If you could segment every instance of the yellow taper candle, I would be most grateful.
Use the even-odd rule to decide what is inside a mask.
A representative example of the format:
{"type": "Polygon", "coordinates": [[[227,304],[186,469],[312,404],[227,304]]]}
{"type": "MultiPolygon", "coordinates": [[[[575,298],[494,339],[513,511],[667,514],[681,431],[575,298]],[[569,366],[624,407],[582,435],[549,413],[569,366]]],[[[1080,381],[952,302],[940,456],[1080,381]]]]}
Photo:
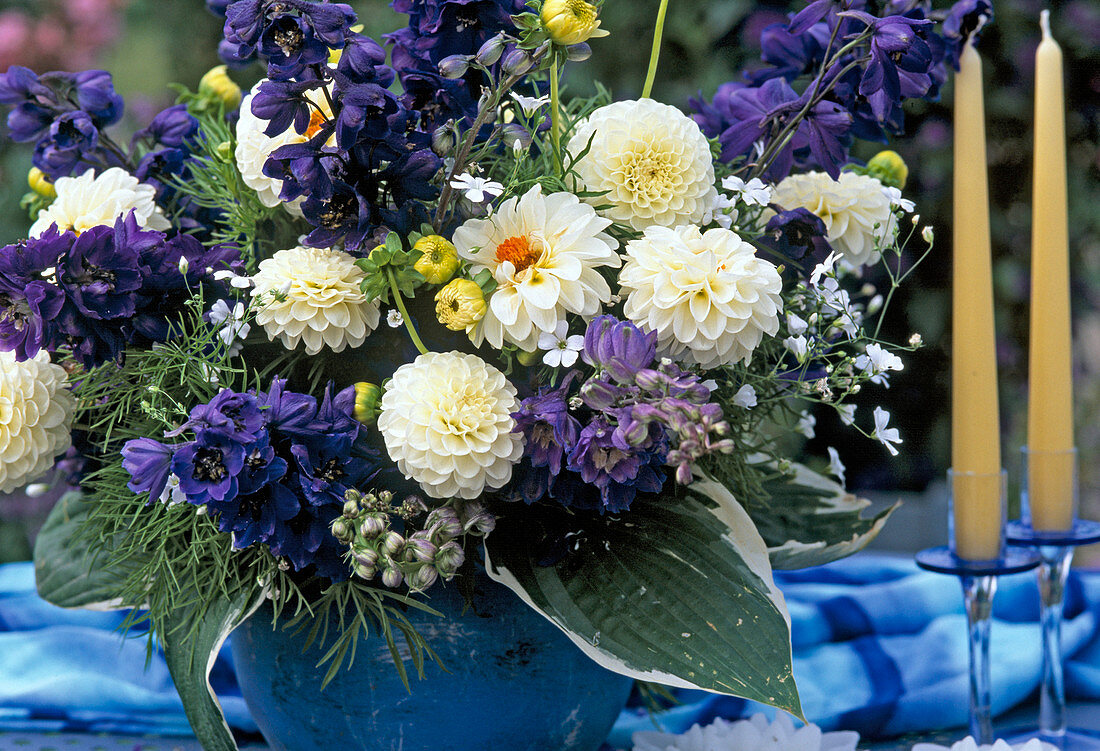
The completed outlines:
{"type": "Polygon", "coordinates": [[[1041,11],[1042,40],[1036,52],[1033,183],[1028,427],[1028,498],[1033,528],[1041,530],[1068,530],[1072,525],[1074,460],[1073,445],[1071,324],[1069,288],[1067,192],[1064,116],[1062,51],[1051,35],[1048,10],[1041,11]]]}
{"type": "Polygon", "coordinates": [[[987,560],[999,557],[1004,518],[1001,497],[1001,471],[989,215],[981,59],[969,42],[964,48],[954,86],[954,184],[953,245],[952,440],[954,543],[956,555],[969,560],[987,560]]]}

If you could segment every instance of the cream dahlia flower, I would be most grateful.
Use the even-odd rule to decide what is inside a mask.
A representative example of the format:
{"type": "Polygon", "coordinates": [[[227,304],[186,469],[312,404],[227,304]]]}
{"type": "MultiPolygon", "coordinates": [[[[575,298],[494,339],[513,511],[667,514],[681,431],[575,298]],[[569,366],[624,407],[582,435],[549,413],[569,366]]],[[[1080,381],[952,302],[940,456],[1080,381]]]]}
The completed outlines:
{"type": "Polygon", "coordinates": [[[590,151],[575,165],[586,189],[601,195],[585,199],[594,205],[613,204],[604,215],[640,230],[653,225],[668,226],[699,224],[718,197],[709,142],[696,123],[674,107],[648,99],[614,103],[598,109],[578,125],[568,145],[570,154],[579,154],[591,143],[590,151]]]}
{"type": "Polygon", "coordinates": [[[252,279],[254,286],[252,291],[253,305],[257,310],[256,322],[264,327],[270,339],[279,338],[288,349],[293,349],[304,340],[307,354],[314,355],[326,346],[335,352],[361,345],[379,323],[379,305],[377,301],[369,303],[359,287],[366,274],[354,264],[355,258],[340,250],[297,247],[292,249],[279,251],[259,264],[258,272],[252,279]]]}
{"type": "Polygon", "coordinates": [[[827,173],[812,172],[787,177],[776,186],[772,201],[785,209],[805,208],[822,219],[827,229],[827,240],[841,255],[850,269],[877,262],[883,245],[892,241],[897,229],[890,196],[879,181],[872,177],[844,171],[836,182],[827,173]]]}
{"type": "Polygon", "coordinates": [[[140,182],[128,172],[118,167],[111,167],[97,176],[91,168],[78,177],[61,177],[54,184],[57,196],[53,203],[41,212],[30,229],[29,237],[38,237],[55,223],[60,231],[72,230],[78,233],[99,225],[113,226],[117,218],[134,211],[138,224],[143,228],[163,231],[172,227],[155,203],[155,188],[140,182]]]}
{"type": "Polygon", "coordinates": [[[273,207],[283,204],[288,211],[297,216],[302,216],[300,206],[304,199],[300,198],[285,204],[280,197],[284,181],[269,177],[263,173],[264,164],[275,150],[286,145],[303,143],[316,135],[325,119],[333,116],[326,98],[317,90],[307,91],[306,96],[314,105],[312,118],[305,134],[298,133],[292,125],[284,132],[275,136],[267,136],[264,132],[270,122],[253,114],[251,107],[253,99],[263,81],[260,81],[242,101],[236,132],[237,144],[234,155],[236,163],[245,184],[256,192],[262,204],[268,207],[273,207]]]}
{"type": "Polygon", "coordinates": [[[377,425],[383,436],[388,454],[405,476],[416,481],[430,497],[476,499],[486,488],[497,489],[507,484],[523,450],[522,435],[512,432],[515,424],[511,414],[517,407],[516,389],[499,370],[472,354],[430,352],[398,368],[386,388],[377,425]]]}
{"type": "Polygon", "coordinates": [[[70,423],[76,400],[65,385],[66,373],[62,368],[51,363],[45,351],[28,360],[19,363],[12,352],[0,352],[0,493],[8,493],[42,476],[53,466],[55,458],[71,446],[70,423]]]}
{"type": "Polygon", "coordinates": [[[779,329],[781,278],[775,265],[755,256],[754,248],[729,229],[715,228],[703,233],[695,225],[675,228],[652,227],[626,247],[627,260],[620,275],[620,283],[627,296],[623,313],[645,331],[657,331],[659,350],[674,358],[707,368],[747,361],[765,334],[774,335],[779,329]]]}
{"type": "Polygon", "coordinates": [[[540,333],[553,331],[568,312],[586,317],[598,314],[601,304],[608,302],[612,291],[597,269],[602,266],[619,267],[622,261],[616,252],[617,242],[601,230],[612,224],[571,193],[562,192],[544,196],[538,184],[521,197],[508,199],[487,219],[470,219],[455,231],[453,240],[460,256],[471,263],[471,276],[488,268],[498,285],[490,296],[488,310],[478,324],[467,330],[472,340],[478,347],[486,340],[499,350],[506,340],[527,351],[535,351],[540,333]]]}

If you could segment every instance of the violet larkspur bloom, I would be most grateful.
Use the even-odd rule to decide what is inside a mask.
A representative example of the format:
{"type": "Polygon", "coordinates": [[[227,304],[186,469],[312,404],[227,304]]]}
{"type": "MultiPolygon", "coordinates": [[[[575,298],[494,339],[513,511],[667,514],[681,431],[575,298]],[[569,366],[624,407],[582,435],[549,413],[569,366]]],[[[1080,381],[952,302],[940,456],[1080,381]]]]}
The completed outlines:
{"type": "Polygon", "coordinates": [[[171,469],[172,459],[175,447],[164,444],[150,438],[140,438],[126,442],[121,451],[123,468],[129,473],[131,478],[126,486],[135,493],[148,493],[150,502],[160,498],[166,486],[171,469]]]}
{"type": "Polygon", "coordinates": [[[226,19],[223,30],[227,48],[235,61],[247,59],[257,52],[268,58],[268,79],[284,81],[296,77],[309,66],[326,63],[329,49],[342,49],[356,14],[349,5],[342,3],[321,3],[310,0],[237,0],[226,7],[226,19]]]}
{"type": "Polygon", "coordinates": [[[638,371],[650,365],[656,356],[656,332],[644,333],[631,322],[621,321],[610,314],[594,318],[586,330],[584,341],[583,360],[601,371],[605,371],[620,384],[632,383],[638,371]]]}
{"type": "Polygon", "coordinates": [[[33,156],[33,163],[53,180],[71,174],[78,164],[96,149],[99,139],[99,132],[89,115],[80,111],[64,113],[51,123],[45,137],[37,143],[33,156]]]}
{"type": "Polygon", "coordinates": [[[582,429],[568,457],[567,468],[579,474],[584,482],[592,484],[600,490],[601,511],[617,512],[626,510],[639,492],[654,493],[660,491],[664,483],[664,476],[661,469],[665,462],[666,450],[662,440],[642,450],[624,450],[613,442],[614,427],[604,419],[597,417],[582,429]]]}
{"type": "Polygon", "coordinates": [[[182,426],[168,435],[180,435],[186,430],[193,430],[200,438],[208,434],[216,434],[241,444],[251,443],[261,439],[261,431],[264,425],[264,419],[261,413],[256,395],[237,393],[224,389],[207,404],[200,405],[191,410],[190,419],[182,426]]]}
{"type": "Polygon", "coordinates": [[[0,249],[0,350],[15,352],[19,361],[32,358],[42,349],[53,349],[59,341],[57,318],[65,302],[64,294],[58,287],[47,281],[45,277],[71,245],[75,237],[72,233],[59,234],[55,228],[51,228],[41,236],[0,249]]]}
{"type": "Polygon", "coordinates": [[[870,33],[870,59],[863,72],[858,91],[869,100],[873,114],[879,121],[885,120],[892,107],[900,104],[902,97],[917,97],[925,95],[933,84],[930,75],[934,63],[932,50],[925,38],[932,21],[895,15],[878,18],[862,11],[853,10],[837,14],[857,19],[865,23],[870,33]]]}

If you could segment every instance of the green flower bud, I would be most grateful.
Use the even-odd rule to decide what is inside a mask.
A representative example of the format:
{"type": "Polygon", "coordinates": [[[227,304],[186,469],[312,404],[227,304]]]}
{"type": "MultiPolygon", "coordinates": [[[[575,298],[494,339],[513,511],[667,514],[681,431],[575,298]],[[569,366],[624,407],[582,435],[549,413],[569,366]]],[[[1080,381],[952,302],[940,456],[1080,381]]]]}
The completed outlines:
{"type": "Polygon", "coordinates": [[[394,556],[405,546],[405,540],[403,536],[398,533],[391,530],[385,534],[382,540],[382,548],[387,555],[394,556]]]}
{"type": "Polygon", "coordinates": [[[438,579],[439,575],[437,570],[432,565],[423,565],[411,574],[409,576],[407,581],[410,588],[415,591],[422,591],[427,589],[433,585],[438,579]]]}
{"type": "Polygon", "coordinates": [[[457,54],[443,58],[440,62],[438,67],[442,76],[449,79],[458,79],[465,75],[469,67],[469,61],[467,56],[457,54]]]}
{"type": "Polygon", "coordinates": [[[370,566],[366,566],[357,563],[354,567],[353,570],[356,575],[368,581],[373,579],[377,573],[377,568],[370,566]]]}
{"type": "Polygon", "coordinates": [[[371,425],[375,423],[381,410],[382,391],[378,385],[367,382],[359,382],[354,385],[355,392],[354,413],[356,420],[365,425],[371,425]]]}
{"type": "Polygon", "coordinates": [[[32,167],[29,172],[28,177],[28,185],[34,193],[44,198],[51,199],[56,198],[57,194],[53,183],[49,180],[48,176],[37,167],[32,167]]]}
{"type": "Polygon", "coordinates": [[[600,24],[596,6],[585,0],[546,0],[542,5],[540,16],[543,28],[554,43],[566,46],[575,45],[586,41],[592,37],[606,36],[608,32],[599,28],[600,24]]]}
{"type": "MultiPolygon", "coordinates": [[[[353,499],[349,497],[345,502],[342,512],[343,516],[350,519],[354,519],[358,514],[360,510],[359,506],[358,499],[353,499]]],[[[349,494],[354,491],[348,491],[349,494]]]]}
{"type": "Polygon", "coordinates": [[[364,548],[353,553],[356,562],[363,566],[372,567],[376,566],[379,560],[379,554],[374,550],[370,548],[364,548]]]}
{"type": "Polygon", "coordinates": [[[441,576],[448,580],[452,578],[465,561],[465,555],[461,546],[456,541],[451,541],[440,547],[435,557],[435,566],[438,570],[441,576]]]}
{"type": "Polygon", "coordinates": [[[517,360],[524,366],[531,366],[537,363],[541,360],[543,353],[539,351],[532,351],[530,352],[521,350],[516,353],[517,360]]]}
{"type": "Polygon", "coordinates": [[[403,580],[403,576],[400,570],[395,567],[391,567],[385,569],[382,573],[382,581],[385,586],[393,588],[399,587],[403,580]]]}
{"type": "Polygon", "coordinates": [[[340,541],[346,543],[350,541],[353,536],[353,531],[351,526],[344,517],[339,517],[333,521],[331,528],[332,534],[340,541]]]}
{"type": "Polygon", "coordinates": [[[242,100],[242,92],[239,86],[229,78],[226,65],[219,65],[209,70],[200,80],[198,87],[199,95],[211,100],[221,102],[227,110],[237,109],[242,100]]]}
{"type": "Polygon", "coordinates": [[[384,533],[388,526],[388,518],[383,514],[373,512],[365,515],[363,518],[359,528],[359,532],[361,536],[368,539],[372,539],[376,538],[384,533]]]}

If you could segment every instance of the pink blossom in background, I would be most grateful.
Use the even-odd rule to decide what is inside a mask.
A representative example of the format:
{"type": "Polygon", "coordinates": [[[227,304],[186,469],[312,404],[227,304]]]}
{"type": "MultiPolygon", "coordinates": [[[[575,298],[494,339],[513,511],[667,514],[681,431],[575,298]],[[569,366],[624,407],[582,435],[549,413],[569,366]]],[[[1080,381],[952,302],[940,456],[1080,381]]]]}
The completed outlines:
{"type": "Polygon", "coordinates": [[[0,12],[0,71],[14,64],[26,66],[40,72],[48,70],[76,70],[95,66],[99,53],[117,38],[121,25],[120,12],[130,0],[40,0],[30,9],[10,9],[0,12]]]}

